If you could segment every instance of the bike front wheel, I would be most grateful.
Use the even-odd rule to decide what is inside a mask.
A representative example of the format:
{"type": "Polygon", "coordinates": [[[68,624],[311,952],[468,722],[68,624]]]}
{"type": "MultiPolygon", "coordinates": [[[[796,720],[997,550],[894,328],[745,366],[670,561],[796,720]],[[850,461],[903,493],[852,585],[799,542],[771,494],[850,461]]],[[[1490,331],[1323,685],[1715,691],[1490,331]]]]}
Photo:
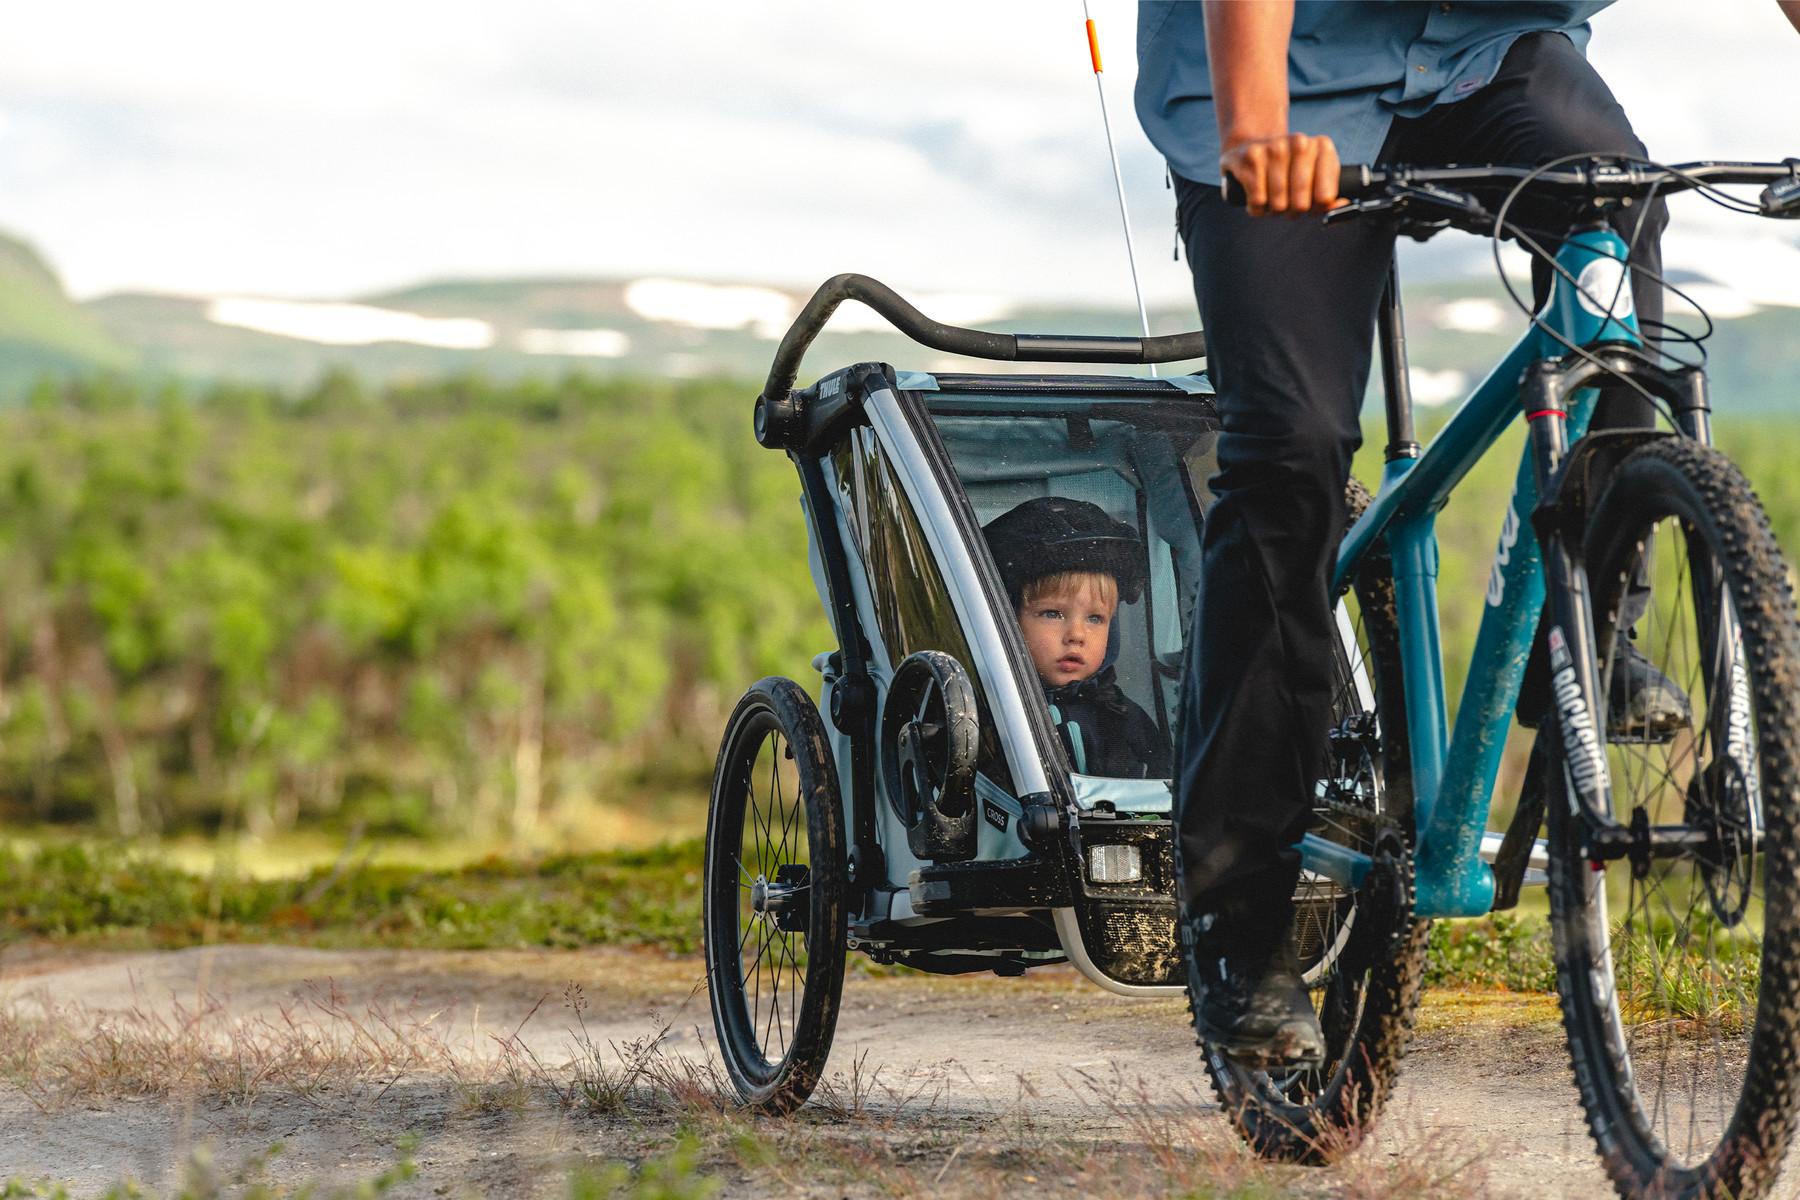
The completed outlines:
{"type": "Polygon", "coordinates": [[[1549,729],[1550,899],[1560,997],[1571,1058],[1587,1120],[1609,1175],[1622,1196],[1746,1198],[1766,1194],[1788,1148],[1800,1095],[1800,846],[1794,804],[1800,736],[1800,638],[1784,564],[1759,503],[1740,473],[1718,451],[1671,438],[1642,447],[1622,460],[1591,511],[1579,552],[1592,590],[1601,697],[1610,696],[1604,751],[1614,821],[1641,832],[1631,854],[1603,859],[1587,852],[1583,819],[1570,811],[1568,738],[1549,729]],[[1646,687],[1662,689],[1655,721],[1630,708],[1646,687]],[[1680,695],[1645,670],[1646,660],[1680,695]]]}

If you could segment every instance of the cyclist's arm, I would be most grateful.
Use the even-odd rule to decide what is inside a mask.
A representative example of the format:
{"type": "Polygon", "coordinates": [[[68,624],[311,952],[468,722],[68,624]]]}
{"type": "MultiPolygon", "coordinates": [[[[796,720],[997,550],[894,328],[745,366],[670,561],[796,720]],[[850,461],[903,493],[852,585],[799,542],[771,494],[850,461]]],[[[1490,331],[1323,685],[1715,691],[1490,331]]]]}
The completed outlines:
{"type": "Polygon", "coordinates": [[[1236,0],[1206,0],[1204,12],[1208,59],[1221,142],[1221,173],[1234,177],[1244,186],[1251,215],[1273,213],[1302,214],[1329,208],[1337,198],[1339,161],[1331,138],[1288,131],[1287,53],[1293,18],[1293,0],[1247,4],[1236,0]]]}
{"type": "Polygon", "coordinates": [[[1800,33],[1800,0],[1775,0],[1778,6],[1796,30],[1800,33]]]}

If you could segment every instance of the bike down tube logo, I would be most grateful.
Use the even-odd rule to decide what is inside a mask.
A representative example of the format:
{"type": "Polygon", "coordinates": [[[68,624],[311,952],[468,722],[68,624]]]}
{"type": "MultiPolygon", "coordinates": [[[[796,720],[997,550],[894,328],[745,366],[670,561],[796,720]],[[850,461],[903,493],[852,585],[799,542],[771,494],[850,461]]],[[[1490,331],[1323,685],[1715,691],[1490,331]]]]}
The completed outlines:
{"type": "Polygon", "coordinates": [[[1548,642],[1552,689],[1564,745],[1565,763],[1577,794],[1570,796],[1572,810],[1579,811],[1579,793],[1606,792],[1610,786],[1603,746],[1592,716],[1582,695],[1574,664],[1561,626],[1552,626],[1548,633],[1548,642]]]}
{"type": "Polygon", "coordinates": [[[1486,604],[1490,607],[1498,607],[1504,599],[1505,587],[1504,570],[1509,564],[1520,533],[1521,523],[1517,513],[1517,494],[1516,488],[1507,506],[1496,552],[1486,590],[1486,604]]]}

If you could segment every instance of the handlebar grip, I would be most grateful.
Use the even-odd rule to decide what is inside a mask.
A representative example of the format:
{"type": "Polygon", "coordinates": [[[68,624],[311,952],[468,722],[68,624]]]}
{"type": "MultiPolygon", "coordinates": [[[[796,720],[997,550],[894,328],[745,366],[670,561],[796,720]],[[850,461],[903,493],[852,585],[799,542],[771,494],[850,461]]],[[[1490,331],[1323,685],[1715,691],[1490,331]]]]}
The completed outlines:
{"type": "MultiPolygon", "coordinates": [[[[1365,164],[1345,164],[1340,167],[1339,175],[1338,196],[1347,199],[1357,199],[1366,194],[1375,186],[1376,172],[1365,164]]],[[[1247,202],[1247,196],[1241,182],[1227,174],[1222,181],[1223,196],[1226,203],[1234,207],[1244,207],[1247,202]]]]}

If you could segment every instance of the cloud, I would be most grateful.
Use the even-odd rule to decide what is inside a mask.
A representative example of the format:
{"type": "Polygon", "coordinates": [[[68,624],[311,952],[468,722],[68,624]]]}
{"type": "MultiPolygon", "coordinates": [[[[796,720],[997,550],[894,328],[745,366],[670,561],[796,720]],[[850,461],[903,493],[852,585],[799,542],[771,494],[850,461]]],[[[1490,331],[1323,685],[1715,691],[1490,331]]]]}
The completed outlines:
{"type": "MultiPolygon", "coordinates": [[[[846,269],[873,273],[904,289],[1130,304],[1130,286],[1078,4],[1023,0],[871,6],[799,0],[769,5],[515,3],[319,0],[306,6],[194,0],[173,8],[91,0],[10,13],[13,43],[33,48],[0,64],[0,224],[36,239],[80,295],[134,287],[202,294],[347,297],[447,275],[671,275],[804,286],[846,269]]],[[[1654,147],[1693,157],[1789,153],[1800,44],[1771,4],[1733,5],[1698,22],[1680,0],[1635,0],[1598,18],[1593,55],[1654,147]]],[[[1095,0],[1108,69],[1105,79],[1147,288],[1153,301],[1189,302],[1187,269],[1171,258],[1173,196],[1131,110],[1135,6],[1123,0],[1095,0]]],[[[1431,272],[1481,260],[1445,239],[1408,260],[1431,272]]]]}

